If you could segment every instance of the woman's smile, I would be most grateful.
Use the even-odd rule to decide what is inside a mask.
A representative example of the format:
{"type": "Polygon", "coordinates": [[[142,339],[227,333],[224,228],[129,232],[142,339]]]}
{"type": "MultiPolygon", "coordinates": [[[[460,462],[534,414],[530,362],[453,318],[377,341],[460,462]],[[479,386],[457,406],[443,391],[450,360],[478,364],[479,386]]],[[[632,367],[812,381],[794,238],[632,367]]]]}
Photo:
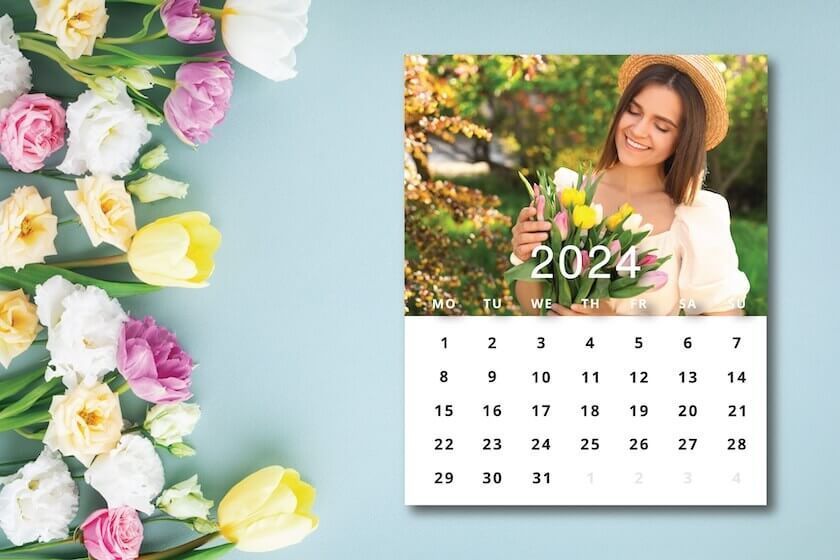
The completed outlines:
{"type": "Polygon", "coordinates": [[[627,146],[629,148],[636,151],[644,151],[650,149],[649,147],[639,142],[635,141],[625,132],[625,143],[627,146]]]}

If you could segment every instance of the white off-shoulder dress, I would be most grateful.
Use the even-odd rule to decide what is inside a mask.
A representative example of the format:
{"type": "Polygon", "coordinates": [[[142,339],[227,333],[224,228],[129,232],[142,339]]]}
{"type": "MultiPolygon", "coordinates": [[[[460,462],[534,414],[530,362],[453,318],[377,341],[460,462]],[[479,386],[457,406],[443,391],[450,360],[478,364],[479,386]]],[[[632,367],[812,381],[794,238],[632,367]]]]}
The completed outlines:
{"type": "Polygon", "coordinates": [[[648,292],[632,299],[612,299],[611,303],[618,315],[678,315],[682,307],[687,315],[729,311],[743,304],[750,287],[746,275],[739,269],[738,258],[730,230],[730,216],[727,202],[723,197],[710,191],[700,190],[691,205],[681,204],[675,208],[675,217],[669,230],[645,238],[639,245],[640,251],[656,247],[658,256],[673,255],[659,270],[668,273],[668,282],[656,292],[648,292]]]}

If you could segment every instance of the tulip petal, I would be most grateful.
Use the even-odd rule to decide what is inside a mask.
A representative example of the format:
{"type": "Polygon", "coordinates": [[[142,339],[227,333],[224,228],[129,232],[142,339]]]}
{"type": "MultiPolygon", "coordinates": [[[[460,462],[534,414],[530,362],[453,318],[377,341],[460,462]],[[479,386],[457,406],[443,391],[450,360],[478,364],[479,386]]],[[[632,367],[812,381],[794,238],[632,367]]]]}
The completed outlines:
{"type": "Polygon", "coordinates": [[[226,527],[236,525],[246,519],[265,504],[274,493],[283,476],[286,469],[280,466],[274,465],[262,469],[250,475],[232,487],[219,504],[217,512],[221,530],[224,535],[226,527]]]}
{"type": "Polygon", "coordinates": [[[236,543],[236,548],[246,552],[265,552],[275,550],[298,543],[317,527],[319,521],[314,516],[294,514],[281,514],[274,516],[263,518],[251,523],[239,533],[239,539],[236,543]]]}

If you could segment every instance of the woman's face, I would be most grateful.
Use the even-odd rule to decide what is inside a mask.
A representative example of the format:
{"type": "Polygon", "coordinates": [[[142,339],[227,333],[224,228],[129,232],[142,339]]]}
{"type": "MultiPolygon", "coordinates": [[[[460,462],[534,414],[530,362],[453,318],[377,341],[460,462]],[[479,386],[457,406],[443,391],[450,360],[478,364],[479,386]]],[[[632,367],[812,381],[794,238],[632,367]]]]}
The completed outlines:
{"type": "Polygon", "coordinates": [[[627,109],[619,118],[615,140],[619,160],[622,164],[633,167],[660,165],[674,153],[679,132],[678,127],[682,113],[682,103],[676,92],[664,85],[652,84],[643,88],[631,101],[627,109]]]}

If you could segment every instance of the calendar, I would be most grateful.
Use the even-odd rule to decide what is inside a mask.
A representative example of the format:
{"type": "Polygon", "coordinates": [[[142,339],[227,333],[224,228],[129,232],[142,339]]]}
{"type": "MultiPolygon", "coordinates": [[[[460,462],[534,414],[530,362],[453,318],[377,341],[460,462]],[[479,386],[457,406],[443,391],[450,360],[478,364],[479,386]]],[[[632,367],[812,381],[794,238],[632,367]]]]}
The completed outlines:
{"type": "MultiPolygon", "coordinates": [[[[738,192],[713,173],[720,166],[714,151],[732,133],[725,97],[756,60],[748,55],[636,55],[610,56],[410,55],[405,57],[405,315],[404,319],[405,435],[405,505],[735,506],[767,504],[767,401],[766,222],[756,218],[766,206],[766,184],[750,185],[754,207],[748,213],[734,204],[738,192]],[[586,165],[579,156],[580,135],[563,136],[542,126],[546,110],[574,122],[589,104],[609,103],[598,128],[606,138],[586,165]],[[532,162],[534,152],[493,135],[506,129],[511,112],[533,143],[544,142],[570,154],[567,159],[532,162]],[[593,95],[591,79],[574,90],[572,76],[590,76],[602,71],[603,91],[593,95]],[[567,76],[568,97],[557,92],[557,76],[567,76]],[[574,103],[567,118],[555,104],[574,103]],[[497,85],[493,92],[475,86],[486,81],[497,85]],[[694,149],[691,166],[678,160],[694,149]]],[[[745,78],[766,80],[766,68],[745,78]]]]}

